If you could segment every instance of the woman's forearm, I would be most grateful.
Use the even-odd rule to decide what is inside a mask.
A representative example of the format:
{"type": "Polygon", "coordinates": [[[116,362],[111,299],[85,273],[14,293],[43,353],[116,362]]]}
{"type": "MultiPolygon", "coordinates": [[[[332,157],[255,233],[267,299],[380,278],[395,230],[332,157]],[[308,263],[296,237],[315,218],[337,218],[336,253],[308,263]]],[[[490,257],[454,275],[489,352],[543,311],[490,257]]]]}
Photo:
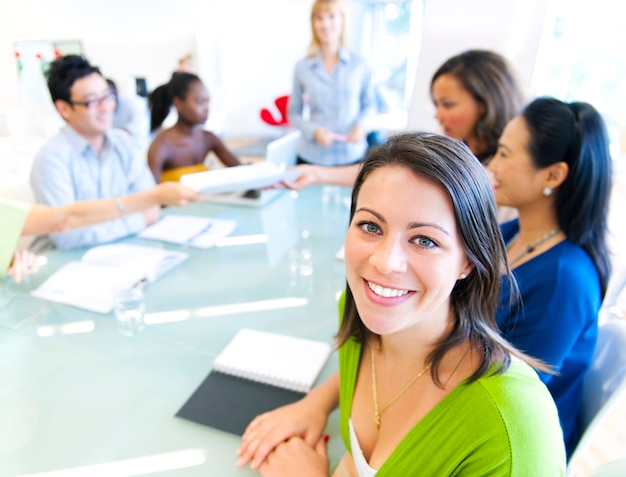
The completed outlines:
{"type": "Polygon", "coordinates": [[[348,187],[353,187],[359,172],[361,165],[360,163],[346,166],[324,167],[321,172],[322,178],[320,182],[323,184],[336,185],[348,187]]]}
{"type": "Polygon", "coordinates": [[[307,394],[306,398],[315,400],[316,404],[328,414],[329,414],[338,407],[339,401],[339,374],[337,370],[336,372],[320,385],[313,389],[307,394]]]}
{"type": "Polygon", "coordinates": [[[190,201],[198,200],[195,192],[177,183],[161,183],[152,189],[127,195],[119,198],[82,201],[56,207],[52,207],[36,203],[29,212],[22,231],[22,235],[43,235],[54,232],[62,232],[93,225],[118,219],[127,214],[143,211],[161,205],[184,205],[190,201]]]}
{"type": "Polygon", "coordinates": [[[120,215],[114,199],[106,199],[108,200],[84,201],[57,207],[53,207],[42,204],[34,204],[27,217],[22,231],[22,235],[43,235],[55,232],[63,232],[69,230],[112,220],[120,215]]]}

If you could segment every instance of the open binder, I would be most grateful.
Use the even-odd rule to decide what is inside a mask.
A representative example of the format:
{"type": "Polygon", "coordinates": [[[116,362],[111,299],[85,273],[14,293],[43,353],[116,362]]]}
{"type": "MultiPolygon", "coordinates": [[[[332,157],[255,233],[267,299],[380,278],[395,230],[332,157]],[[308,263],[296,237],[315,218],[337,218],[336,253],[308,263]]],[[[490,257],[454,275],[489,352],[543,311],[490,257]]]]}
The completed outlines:
{"type": "Polygon", "coordinates": [[[38,287],[30,292],[32,296],[81,308],[100,313],[108,313],[113,310],[114,295],[121,290],[128,289],[141,283],[154,281],[189,257],[187,253],[157,248],[140,246],[123,243],[117,243],[96,246],[84,253],[80,260],[67,263],[56,271],[38,287]]]}

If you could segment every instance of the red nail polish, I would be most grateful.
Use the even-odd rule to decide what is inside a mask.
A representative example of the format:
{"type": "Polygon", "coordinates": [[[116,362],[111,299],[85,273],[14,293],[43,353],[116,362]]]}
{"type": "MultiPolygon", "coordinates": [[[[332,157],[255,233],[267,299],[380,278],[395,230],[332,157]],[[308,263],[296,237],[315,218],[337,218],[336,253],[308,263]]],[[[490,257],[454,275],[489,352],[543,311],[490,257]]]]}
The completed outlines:
{"type": "Polygon", "coordinates": [[[329,437],[331,437],[327,434],[326,433],[323,437],[324,441],[327,442],[329,441],[329,437]]]}

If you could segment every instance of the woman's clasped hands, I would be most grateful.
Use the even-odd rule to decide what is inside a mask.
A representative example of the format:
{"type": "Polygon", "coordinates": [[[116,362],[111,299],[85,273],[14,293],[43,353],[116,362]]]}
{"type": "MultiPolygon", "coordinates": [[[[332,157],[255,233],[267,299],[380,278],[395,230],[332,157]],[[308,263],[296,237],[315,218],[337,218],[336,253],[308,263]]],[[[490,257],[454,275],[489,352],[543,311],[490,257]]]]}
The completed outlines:
{"type": "Polygon", "coordinates": [[[300,401],[257,416],[248,426],[242,437],[242,442],[237,451],[238,458],[237,465],[242,467],[249,463],[252,469],[258,469],[264,477],[300,475],[315,476],[328,476],[329,463],[326,448],[328,437],[322,435],[328,416],[316,402],[308,396],[300,401]]]}

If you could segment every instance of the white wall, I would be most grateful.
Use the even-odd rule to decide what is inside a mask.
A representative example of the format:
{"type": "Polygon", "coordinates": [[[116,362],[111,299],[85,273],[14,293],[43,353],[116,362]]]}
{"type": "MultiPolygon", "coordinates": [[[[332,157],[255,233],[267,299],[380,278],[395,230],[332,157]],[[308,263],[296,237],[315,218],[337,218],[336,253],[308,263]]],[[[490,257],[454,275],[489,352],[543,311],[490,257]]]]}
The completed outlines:
{"type": "Polygon", "coordinates": [[[250,0],[204,1],[200,0],[197,5],[195,24],[199,74],[207,84],[211,95],[211,115],[222,114],[224,134],[235,135],[247,134],[256,135],[277,134],[276,129],[266,125],[259,119],[260,108],[273,106],[273,98],[291,93],[293,70],[296,62],[305,55],[310,39],[310,0],[250,0]]]}
{"type": "Polygon", "coordinates": [[[0,104],[13,105],[18,104],[19,94],[16,65],[13,49],[14,42],[78,39],[82,41],[85,54],[91,62],[100,67],[105,75],[114,78],[124,89],[130,76],[145,76],[156,82],[166,81],[177,65],[177,58],[195,50],[195,38],[192,26],[195,0],[28,0],[12,1],[2,0],[0,4],[0,97],[0,104]]]}
{"type": "Polygon", "coordinates": [[[105,75],[113,78],[122,90],[127,89],[132,76],[147,77],[149,90],[168,80],[177,63],[177,58],[193,52],[198,73],[206,83],[212,96],[211,113],[220,124],[220,129],[230,135],[270,134],[275,131],[260,120],[259,109],[272,105],[273,98],[290,92],[293,67],[296,61],[303,56],[310,38],[309,19],[310,0],[229,0],[26,0],[14,1],[0,0],[0,107],[20,105],[19,87],[13,44],[22,41],[77,39],[82,41],[86,57],[101,68],[105,75]]]}
{"type": "Polygon", "coordinates": [[[474,0],[470,2],[462,0],[425,0],[424,25],[422,35],[422,46],[419,58],[413,96],[409,113],[409,127],[430,130],[437,130],[437,124],[433,117],[434,109],[430,96],[430,81],[437,68],[448,58],[468,49],[478,48],[494,50],[505,56],[516,71],[521,84],[530,95],[530,87],[537,49],[543,28],[543,18],[551,0],[474,0]]]}
{"type": "MultiPolygon", "coordinates": [[[[220,132],[231,137],[275,133],[274,129],[263,124],[259,117],[259,109],[271,105],[273,98],[290,92],[294,63],[303,56],[310,39],[309,0],[0,0],[0,106],[19,104],[19,93],[13,47],[16,41],[67,39],[82,39],[86,56],[124,89],[132,76],[146,76],[150,89],[168,80],[180,57],[188,53],[195,55],[197,69],[212,94],[211,115],[213,122],[220,122],[220,132]]],[[[445,59],[467,48],[479,47],[494,49],[506,55],[516,66],[524,83],[529,83],[542,25],[540,20],[550,0],[425,0],[425,18],[413,97],[409,117],[409,128],[436,129],[429,94],[429,84],[432,73],[445,59]]]]}

